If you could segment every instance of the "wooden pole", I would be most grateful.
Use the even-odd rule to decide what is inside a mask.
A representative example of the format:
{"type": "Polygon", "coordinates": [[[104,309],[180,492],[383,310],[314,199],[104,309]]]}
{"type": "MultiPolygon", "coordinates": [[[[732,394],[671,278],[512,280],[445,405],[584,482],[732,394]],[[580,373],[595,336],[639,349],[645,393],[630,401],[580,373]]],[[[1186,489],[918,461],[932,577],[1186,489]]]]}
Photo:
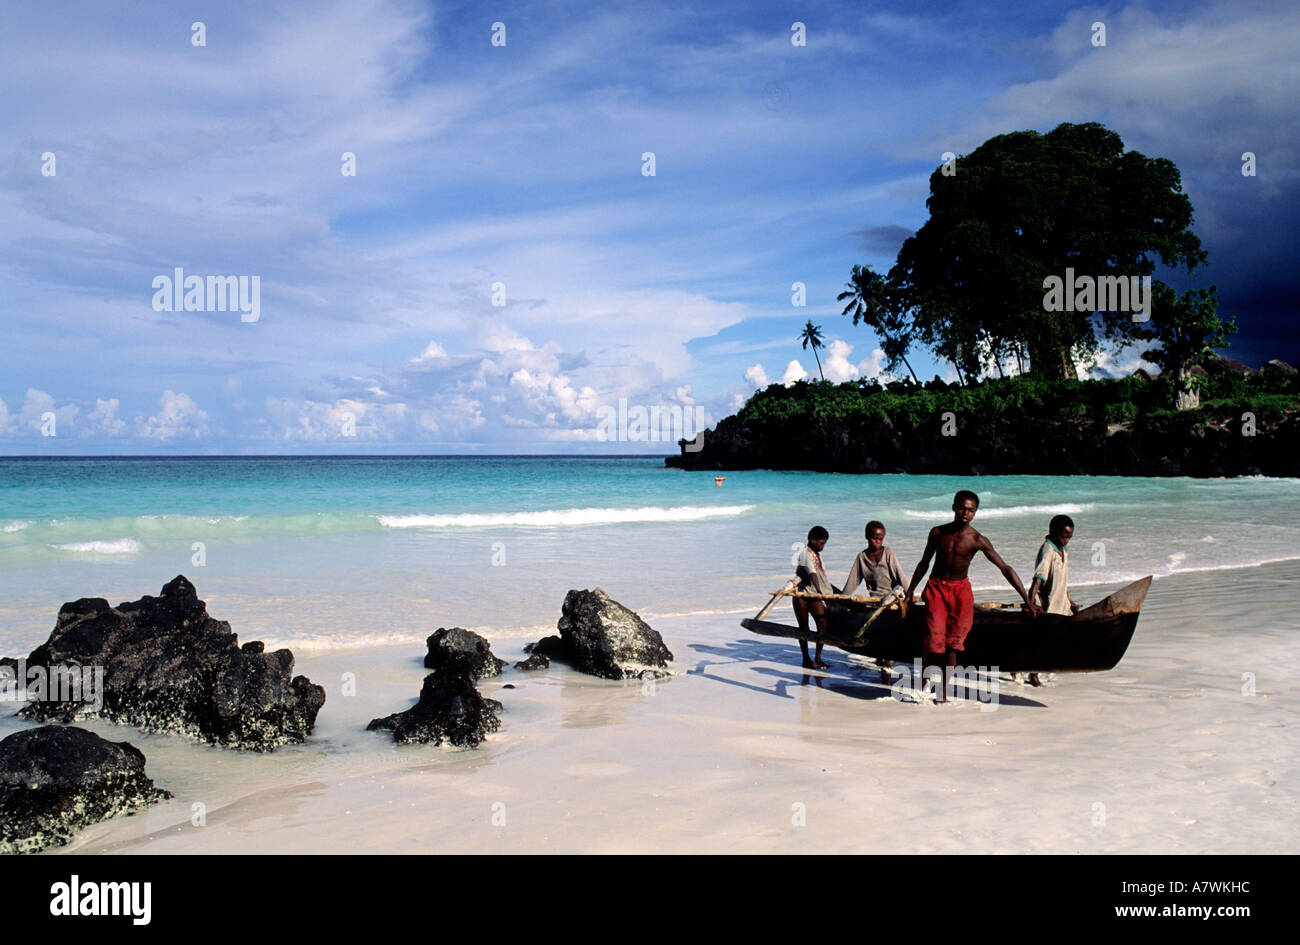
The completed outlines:
{"type": "Polygon", "coordinates": [[[797,585],[797,580],[793,579],[782,588],[773,594],[770,600],[760,611],[755,618],[755,620],[762,620],[771,610],[780,598],[793,590],[797,585]]]}

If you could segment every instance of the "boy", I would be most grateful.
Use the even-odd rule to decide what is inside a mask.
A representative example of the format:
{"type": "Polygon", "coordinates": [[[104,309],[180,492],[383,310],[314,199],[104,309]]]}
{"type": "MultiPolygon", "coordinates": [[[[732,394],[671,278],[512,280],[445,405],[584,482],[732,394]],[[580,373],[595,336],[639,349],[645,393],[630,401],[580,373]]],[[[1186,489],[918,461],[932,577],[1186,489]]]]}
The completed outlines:
{"type": "MultiPolygon", "coordinates": [[[[864,532],[869,546],[858,554],[850,570],[843,592],[850,595],[861,582],[869,595],[884,597],[894,590],[902,591],[905,580],[901,566],[893,550],[883,544],[887,530],[881,521],[873,520],[866,524],[864,532]]],[[[892,668],[892,661],[876,660],[877,665],[888,675],[892,668]]]]}
{"type": "MultiPolygon", "coordinates": [[[[796,565],[795,574],[800,583],[796,590],[824,594],[830,594],[835,592],[826,574],[820,555],[826,544],[829,536],[827,530],[821,526],[813,526],[808,533],[806,546],[800,551],[796,565]]],[[[826,607],[824,601],[795,597],[792,601],[800,630],[807,633],[809,612],[813,614],[819,635],[826,633],[826,607]]],[[[823,669],[831,668],[822,659],[823,642],[819,639],[816,644],[815,658],[810,658],[806,640],[800,639],[803,667],[823,669]]]]}
{"type": "Polygon", "coordinates": [[[869,546],[859,553],[850,570],[843,592],[850,595],[859,583],[864,583],[868,594],[882,596],[894,589],[903,590],[905,579],[899,562],[892,549],[884,545],[886,530],[881,522],[874,520],[866,524],[864,533],[869,546]]]}
{"type": "Polygon", "coordinates": [[[943,665],[943,688],[936,701],[945,703],[949,679],[949,670],[956,665],[956,655],[964,649],[964,642],[973,622],[973,597],[967,573],[973,554],[980,551],[999,570],[1024,601],[1031,615],[1035,616],[1042,610],[1030,598],[1016,573],[996,552],[990,541],[969,525],[978,510],[979,497],[968,489],[955,493],[953,504],[954,521],[931,529],[923,557],[916,569],[906,592],[907,604],[913,603],[914,589],[929,569],[931,558],[937,555],[933,574],[927,582],[923,595],[926,606],[926,633],[923,648],[923,681],[926,667],[943,665]]]}
{"type": "MultiPolygon", "coordinates": [[[[1078,612],[1080,606],[1071,599],[1068,593],[1068,560],[1066,548],[1074,533],[1074,523],[1069,516],[1061,514],[1053,517],[1049,523],[1049,532],[1038,552],[1034,568],[1034,575],[1029,591],[1029,596],[1045,613],[1071,615],[1078,612]]],[[[1041,686],[1042,682],[1036,672],[1028,675],[1028,683],[1033,686],[1041,686]]]]}

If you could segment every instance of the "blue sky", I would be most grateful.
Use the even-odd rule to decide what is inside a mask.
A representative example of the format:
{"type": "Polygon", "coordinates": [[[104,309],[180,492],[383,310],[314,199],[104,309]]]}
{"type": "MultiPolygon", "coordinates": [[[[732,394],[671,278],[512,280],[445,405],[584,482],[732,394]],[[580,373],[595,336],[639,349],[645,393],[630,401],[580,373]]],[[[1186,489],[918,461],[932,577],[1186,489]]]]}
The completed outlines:
{"type": "MultiPolygon", "coordinates": [[[[808,318],[824,327],[826,376],[844,380],[879,373],[876,338],[841,315],[836,298],[855,262],[888,269],[902,240],[925,221],[929,176],[946,150],[965,154],[996,133],[1101,120],[1135,149],[1179,164],[1211,266],[1184,284],[1218,284],[1222,308],[1243,328],[1229,353],[1255,364],[1274,356],[1298,361],[1294,273],[1299,11],[1289,3],[1100,4],[822,3],[764,4],[440,4],[349,0],[306,4],[7,4],[0,15],[0,260],[4,344],[0,351],[0,453],[675,452],[671,444],[597,440],[600,412],[618,403],[699,407],[710,422],[728,414],[758,386],[818,370],[795,336],[808,318]],[[259,276],[262,311],[251,324],[232,312],[155,312],[151,280],[178,267],[190,274],[259,276]],[[1241,176],[1241,152],[1257,154],[1258,176],[1241,176]],[[791,306],[791,283],[806,284],[807,307],[791,306]],[[1106,23],[1107,46],[1092,46],[1092,22],[1106,23]],[[192,22],[203,21],[207,46],[192,45],[192,22]],[[793,22],[805,23],[806,46],[791,44],[793,22]],[[356,176],[341,174],[343,152],[355,154],[356,176]],[[495,21],[505,23],[505,46],[491,45],[495,21]],[[655,176],[642,174],[644,152],[655,153],[655,176]],[[493,284],[504,284],[505,306],[492,305],[493,284]],[[55,155],[55,175],[41,174],[46,152],[55,155]]],[[[921,352],[912,362],[923,377],[952,374],[921,352]]],[[[1134,351],[1106,357],[1100,371],[1131,370],[1134,351]]]]}

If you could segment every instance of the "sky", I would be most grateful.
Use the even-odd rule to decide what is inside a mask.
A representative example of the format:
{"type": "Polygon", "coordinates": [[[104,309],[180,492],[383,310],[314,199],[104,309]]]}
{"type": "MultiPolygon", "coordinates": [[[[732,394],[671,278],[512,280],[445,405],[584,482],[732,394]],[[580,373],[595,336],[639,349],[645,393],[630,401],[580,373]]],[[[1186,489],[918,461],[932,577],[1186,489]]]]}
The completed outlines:
{"type": "MultiPolygon", "coordinates": [[[[1300,7],[1293,3],[728,3],[439,3],[327,0],[309,3],[5,3],[0,20],[0,454],[676,453],[675,440],[732,413],[756,388],[819,374],[797,337],[806,320],[822,326],[821,370],[833,381],[879,376],[882,358],[871,330],[853,326],[836,300],[855,263],[888,271],[902,242],[927,220],[928,179],[946,152],[965,155],[995,134],[1099,120],[1140,153],[1172,159],[1180,169],[1209,265],[1168,280],[1180,288],[1217,284],[1221,310],[1240,326],[1227,353],[1255,366],[1273,357],[1300,364],[1296,325],[1300,7]],[[242,277],[259,306],[162,305],[158,281],[183,275],[242,277]],[[636,410],[658,408],[659,427],[636,426],[636,410]],[[1255,154],[1255,175],[1242,175],[1242,153],[1255,154]]],[[[1093,376],[1128,373],[1140,362],[1134,349],[1104,355],[1093,376]]],[[[953,377],[951,367],[918,350],[910,358],[920,377],[953,377]]]]}

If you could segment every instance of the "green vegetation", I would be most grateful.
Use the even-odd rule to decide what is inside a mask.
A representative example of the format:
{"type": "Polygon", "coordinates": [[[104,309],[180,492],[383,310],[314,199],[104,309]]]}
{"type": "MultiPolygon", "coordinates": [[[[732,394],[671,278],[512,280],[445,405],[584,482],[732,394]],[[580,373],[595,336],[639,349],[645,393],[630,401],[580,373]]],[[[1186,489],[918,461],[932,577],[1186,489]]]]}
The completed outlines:
{"type": "Polygon", "coordinates": [[[1188,291],[1179,299],[1174,291],[1163,283],[1156,283],[1154,290],[1154,307],[1161,317],[1151,319],[1142,336],[1159,341],[1159,346],[1143,353],[1145,358],[1161,367],[1163,375],[1177,379],[1176,397],[1178,409],[1193,409],[1198,406],[1203,383],[1189,371],[1214,353],[1213,349],[1226,346],[1227,335],[1237,330],[1233,319],[1221,320],[1217,313],[1216,287],[1188,291]]]}
{"type": "MultiPolygon", "coordinates": [[[[972,386],[949,385],[937,379],[923,386],[905,380],[883,386],[874,381],[837,383],[800,381],[788,388],[776,383],[752,395],[735,416],[746,427],[783,427],[791,423],[821,426],[865,421],[903,423],[914,427],[934,420],[948,410],[959,416],[1002,414],[1010,407],[1044,418],[1096,419],[1109,423],[1130,423],[1141,416],[1173,413],[1181,386],[1162,377],[1150,380],[1135,376],[1113,380],[1059,380],[1036,375],[987,380],[972,386]]],[[[1216,371],[1202,381],[1201,407],[1208,420],[1248,410],[1263,420],[1300,409],[1300,373],[1268,367],[1247,377],[1228,371],[1216,371]]]]}

